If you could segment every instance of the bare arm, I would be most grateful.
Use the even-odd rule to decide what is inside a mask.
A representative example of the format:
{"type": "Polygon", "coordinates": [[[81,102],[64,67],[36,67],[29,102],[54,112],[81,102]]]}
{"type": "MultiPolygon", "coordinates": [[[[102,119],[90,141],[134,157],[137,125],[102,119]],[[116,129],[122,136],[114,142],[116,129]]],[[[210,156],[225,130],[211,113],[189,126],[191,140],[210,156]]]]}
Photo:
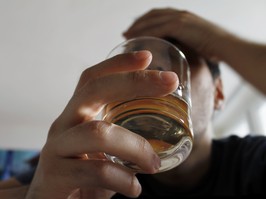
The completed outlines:
{"type": "Polygon", "coordinates": [[[190,12],[166,8],[168,9],[154,9],[137,19],[128,29],[123,35],[128,39],[133,37],[147,35],[145,36],[168,37],[172,37],[194,49],[203,56],[209,59],[213,59],[223,61],[229,65],[243,77],[263,93],[266,94],[266,85],[265,81],[266,67],[266,45],[259,44],[244,40],[216,25],[190,12]]]}
{"type": "Polygon", "coordinates": [[[265,79],[266,69],[266,45],[256,43],[242,39],[232,35],[229,35],[228,37],[220,39],[220,45],[217,45],[216,50],[218,58],[224,61],[229,65],[236,71],[245,79],[255,86],[259,90],[266,95],[266,83],[265,79]]]}

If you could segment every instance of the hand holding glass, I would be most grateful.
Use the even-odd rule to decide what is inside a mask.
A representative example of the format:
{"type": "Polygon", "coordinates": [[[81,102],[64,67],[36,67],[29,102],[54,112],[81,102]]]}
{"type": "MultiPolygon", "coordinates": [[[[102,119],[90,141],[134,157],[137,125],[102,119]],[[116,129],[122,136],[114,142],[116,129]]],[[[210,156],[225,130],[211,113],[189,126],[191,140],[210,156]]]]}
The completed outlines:
{"type": "MultiPolygon", "coordinates": [[[[149,141],[154,150],[161,159],[161,166],[158,172],[166,171],[177,166],[187,158],[191,151],[193,144],[193,133],[190,113],[191,111],[190,84],[190,68],[184,55],[176,46],[165,40],[153,37],[139,37],[125,41],[113,49],[107,57],[111,57],[118,54],[123,53],[141,50],[149,50],[153,55],[152,61],[146,70],[174,71],[179,76],[179,85],[176,91],[164,97],[140,97],[136,99],[125,101],[112,103],[105,106],[103,116],[103,120],[119,125],[133,132],[142,136],[149,141]]],[[[138,166],[132,163],[111,155],[105,154],[107,158],[115,162],[130,168],[137,172],[142,172],[138,166]]]]}

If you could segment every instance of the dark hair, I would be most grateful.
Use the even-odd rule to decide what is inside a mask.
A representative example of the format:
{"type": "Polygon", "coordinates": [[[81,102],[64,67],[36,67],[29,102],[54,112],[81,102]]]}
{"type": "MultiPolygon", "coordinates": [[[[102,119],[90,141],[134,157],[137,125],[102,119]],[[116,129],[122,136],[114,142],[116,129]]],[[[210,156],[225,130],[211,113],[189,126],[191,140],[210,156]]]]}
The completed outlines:
{"type": "Polygon", "coordinates": [[[207,59],[205,59],[206,62],[213,78],[214,79],[215,79],[221,75],[221,71],[219,65],[219,63],[218,62],[214,62],[207,59]]]}
{"type": "MultiPolygon", "coordinates": [[[[187,59],[190,64],[197,63],[200,56],[196,51],[190,48],[181,42],[177,41],[177,40],[170,37],[166,37],[162,39],[164,39],[169,42],[173,44],[182,51],[185,55],[187,59]]],[[[212,61],[203,57],[207,65],[214,80],[221,75],[220,66],[219,68],[219,63],[217,62],[212,61]]]]}

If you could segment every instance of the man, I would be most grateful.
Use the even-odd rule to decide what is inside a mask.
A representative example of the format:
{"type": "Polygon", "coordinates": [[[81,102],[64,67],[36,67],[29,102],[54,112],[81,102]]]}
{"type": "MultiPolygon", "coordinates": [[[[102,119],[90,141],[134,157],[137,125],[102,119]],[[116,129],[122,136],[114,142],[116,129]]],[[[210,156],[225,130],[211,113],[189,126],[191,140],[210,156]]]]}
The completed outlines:
{"type": "Polygon", "coordinates": [[[266,187],[266,138],[261,136],[240,138],[234,136],[221,140],[212,140],[211,121],[214,109],[219,109],[224,98],[221,77],[215,71],[217,61],[222,60],[226,62],[265,94],[266,92],[264,77],[266,60],[265,56],[266,50],[265,46],[244,41],[191,13],[172,9],[158,9],[147,13],[138,19],[124,34],[127,39],[144,35],[164,38],[180,46],[188,58],[191,68],[192,116],[193,127],[195,138],[192,152],[185,162],[173,169],[166,172],[156,174],[160,163],[159,159],[145,139],[121,127],[101,121],[94,121],[95,117],[106,103],[118,100],[132,99],[137,96],[146,96],[149,88],[149,96],[164,96],[175,90],[178,85],[178,76],[172,72],[159,73],[155,71],[143,71],[149,64],[151,60],[151,53],[143,51],[116,56],[100,63],[84,71],[73,95],[65,109],[52,125],[45,145],[41,153],[34,177],[30,185],[24,188],[18,185],[12,190],[7,188],[0,193],[0,197],[11,198],[57,198],[92,198],[157,197],[202,196],[206,195],[223,196],[263,195],[266,187]],[[102,151],[135,163],[148,174],[135,174],[120,165],[107,161],[102,155],[102,151]],[[13,197],[16,193],[20,197],[13,197]]]}

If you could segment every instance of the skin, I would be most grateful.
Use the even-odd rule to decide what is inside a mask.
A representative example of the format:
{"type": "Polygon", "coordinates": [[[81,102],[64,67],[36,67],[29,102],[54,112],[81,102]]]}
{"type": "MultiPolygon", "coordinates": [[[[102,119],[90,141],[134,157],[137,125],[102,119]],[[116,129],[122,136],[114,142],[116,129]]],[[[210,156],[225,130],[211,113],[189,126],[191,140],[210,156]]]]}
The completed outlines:
{"type": "Polygon", "coordinates": [[[141,188],[134,173],[116,164],[106,161],[101,152],[106,152],[135,163],[148,173],[152,174],[153,179],[162,185],[185,189],[189,189],[196,185],[208,169],[209,165],[211,146],[211,120],[214,110],[220,108],[221,103],[224,99],[222,87],[222,82],[220,78],[213,79],[203,58],[225,61],[262,92],[266,92],[262,77],[265,72],[265,46],[242,40],[209,22],[189,12],[170,9],[155,9],[142,16],[133,23],[124,34],[127,39],[141,35],[162,37],[169,36],[185,44],[195,51],[200,55],[191,63],[192,119],[195,137],[193,149],[191,154],[184,163],[172,170],[158,174],[154,174],[160,165],[160,161],[147,141],[141,137],[121,127],[94,119],[106,103],[118,100],[132,99],[137,96],[163,96],[173,91],[178,85],[178,77],[172,73],[159,73],[155,71],[143,71],[149,64],[152,57],[150,53],[145,51],[116,56],[91,67],[84,71],[72,97],[60,116],[55,120],[50,129],[46,143],[41,152],[38,166],[33,181],[29,187],[16,186],[12,189],[12,183],[5,187],[0,193],[1,198],[36,198],[53,198],[57,199],[70,198],[110,198],[114,193],[118,192],[130,197],[135,197],[140,194],[141,188]],[[257,66],[256,71],[249,66],[257,66]],[[16,193],[20,193],[20,196],[12,197],[16,193]],[[117,139],[123,140],[116,143],[117,139]]]}

